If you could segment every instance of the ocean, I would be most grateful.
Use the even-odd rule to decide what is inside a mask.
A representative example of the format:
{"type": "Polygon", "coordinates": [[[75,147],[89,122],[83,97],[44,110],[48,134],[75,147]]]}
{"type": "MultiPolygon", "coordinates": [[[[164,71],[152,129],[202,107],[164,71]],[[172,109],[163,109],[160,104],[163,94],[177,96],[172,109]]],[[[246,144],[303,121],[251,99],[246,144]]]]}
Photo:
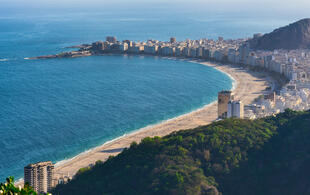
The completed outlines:
{"type": "Polygon", "coordinates": [[[197,13],[193,10],[186,12],[153,13],[140,11],[138,12],[86,12],[72,13],[64,12],[40,14],[24,14],[20,12],[13,14],[4,13],[0,14],[0,174],[0,181],[4,181],[6,177],[13,176],[17,179],[23,177],[23,167],[30,163],[50,160],[55,163],[69,158],[106,142],[144,127],[170,119],[202,107],[216,100],[218,91],[231,89],[232,81],[227,75],[212,68],[185,61],[165,59],[156,57],[112,55],[87,57],[70,59],[26,60],[24,58],[57,53],[67,51],[66,47],[83,43],[89,43],[99,40],[104,40],[106,36],[115,35],[119,40],[128,39],[138,41],[143,41],[149,39],[166,40],[175,36],[177,40],[207,38],[215,39],[219,36],[226,38],[237,38],[248,37],[257,32],[267,32],[278,26],[288,23],[288,20],[276,19],[249,18],[238,16],[233,17],[223,14],[214,14],[197,13]]]}

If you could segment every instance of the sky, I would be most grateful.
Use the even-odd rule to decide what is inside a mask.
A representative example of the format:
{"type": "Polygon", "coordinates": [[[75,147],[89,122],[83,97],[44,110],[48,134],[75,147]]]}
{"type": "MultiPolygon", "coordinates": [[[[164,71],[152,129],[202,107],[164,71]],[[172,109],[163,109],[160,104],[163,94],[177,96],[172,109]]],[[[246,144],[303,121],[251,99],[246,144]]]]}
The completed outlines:
{"type": "Polygon", "coordinates": [[[40,12],[48,10],[67,10],[72,12],[87,11],[103,11],[108,12],[112,10],[115,11],[116,9],[123,10],[128,10],[139,11],[139,9],[148,9],[152,11],[161,10],[168,11],[172,9],[177,9],[184,12],[188,10],[197,10],[197,12],[219,12],[217,13],[226,12],[237,13],[239,14],[244,12],[250,14],[266,15],[270,16],[280,14],[286,15],[288,16],[293,14],[299,17],[309,17],[308,15],[310,8],[310,0],[108,0],[34,0],[0,0],[0,11],[13,12],[18,12],[18,10],[28,10],[40,12]]]}
{"type": "Polygon", "coordinates": [[[167,4],[165,5],[171,4],[169,5],[176,4],[183,4],[189,6],[201,5],[215,7],[213,6],[236,7],[256,7],[263,8],[267,9],[271,7],[274,8],[279,7],[286,8],[310,8],[310,0],[189,0],[129,0],[0,0],[2,5],[8,4],[15,5],[19,4],[20,5],[38,5],[42,6],[57,5],[59,6],[76,4],[81,5],[89,6],[94,5],[116,5],[120,6],[121,4],[138,6],[136,5],[141,4],[148,5],[146,4],[154,5],[167,4]]]}

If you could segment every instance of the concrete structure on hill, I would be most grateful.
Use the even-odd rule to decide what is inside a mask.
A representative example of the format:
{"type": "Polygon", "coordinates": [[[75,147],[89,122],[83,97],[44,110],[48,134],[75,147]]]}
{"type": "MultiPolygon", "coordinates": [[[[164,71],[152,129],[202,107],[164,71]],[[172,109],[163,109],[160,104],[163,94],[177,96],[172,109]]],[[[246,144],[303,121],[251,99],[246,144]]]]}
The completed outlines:
{"type": "Polygon", "coordinates": [[[30,186],[32,186],[34,190],[38,193],[45,193],[50,192],[53,186],[52,179],[53,181],[53,174],[54,166],[51,161],[46,161],[48,162],[39,162],[34,164],[30,164],[25,167],[24,168],[24,179],[25,183],[28,182],[30,186]]]}
{"type": "Polygon", "coordinates": [[[227,109],[227,118],[235,117],[236,118],[244,118],[244,105],[240,100],[236,101],[231,100],[228,102],[227,109]]]}
{"type": "Polygon", "coordinates": [[[233,95],[231,91],[222,91],[218,93],[218,118],[225,119],[223,118],[227,118],[227,113],[228,111],[227,106],[229,101],[234,99],[233,95]]]}

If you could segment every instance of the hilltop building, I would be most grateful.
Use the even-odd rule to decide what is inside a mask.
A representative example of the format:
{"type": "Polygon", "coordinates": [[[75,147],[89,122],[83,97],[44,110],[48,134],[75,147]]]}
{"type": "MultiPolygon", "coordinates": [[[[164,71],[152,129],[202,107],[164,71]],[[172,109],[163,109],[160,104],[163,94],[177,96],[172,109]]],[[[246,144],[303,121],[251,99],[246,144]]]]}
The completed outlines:
{"type": "Polygon", "coordinates": [[[221,119],[227,118],[227,114],[228,110],[227,106],[229,101],[232,100],[233,100],[233,95],[231,91],[222,91],[218,93],[218,118],[223,118],[221,119]]]}
{"type": "Polygon", "coordinates": [[[34,190],[38,193],[45,193],[50,192],[53,186],[52,183],[54,166],[51,161],[46,161],[48,162],[39,162],[34,164],[30,164],[25,167],[24,168],[24,177],[25,183],[28,182],[30,186],[32,186],[34,190]]]}

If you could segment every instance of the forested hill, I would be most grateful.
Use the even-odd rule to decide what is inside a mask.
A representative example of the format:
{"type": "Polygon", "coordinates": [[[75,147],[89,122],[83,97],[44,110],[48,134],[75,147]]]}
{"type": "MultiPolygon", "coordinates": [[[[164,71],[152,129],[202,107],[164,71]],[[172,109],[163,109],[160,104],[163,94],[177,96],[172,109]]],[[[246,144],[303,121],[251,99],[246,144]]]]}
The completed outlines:
{"type": "Polygon", "coordinates": [[[247,120],[229,119],[194,129],[181,131],[162,138],[146,138],[139,144],[133,143],[130,148],[125,150],[119,155],[110,159],[104,163],[97,163],[92,169],[81,171],[79,175],[66,185],[59,185],[52,194],[89,194],[129,194],[177,194],[202,194],[215,195],[219,194],[238,195],[269,195],[275,195],[310,194],[310,111],[304,112],[287,111],[275,117],[270,117],[253,121],[247,120]]]}

